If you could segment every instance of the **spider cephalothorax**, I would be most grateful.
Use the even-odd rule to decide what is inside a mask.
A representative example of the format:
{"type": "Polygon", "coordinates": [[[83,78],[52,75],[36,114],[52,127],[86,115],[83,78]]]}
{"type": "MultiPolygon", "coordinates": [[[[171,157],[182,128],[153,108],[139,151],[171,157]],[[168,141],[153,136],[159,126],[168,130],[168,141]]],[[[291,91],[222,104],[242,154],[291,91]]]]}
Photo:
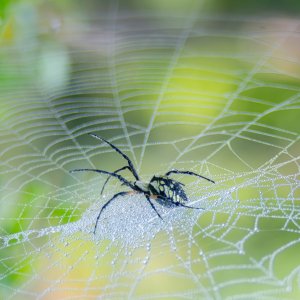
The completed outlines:
{"type": "Polygon", "coordinates": [[[163,175],[160,176],[156,175],[153,176],[149,183],[141,181],[131,161],[128,156],[115,146],[106,140],[94,134],[89,134],[92,136],[108,144],[117,152],[125,158],[129,164],[112,172],[95,169],[74,169],[69,172],[90,171],[109,175],[102,188],[101,195],[108,181],[112,177],[117,178],[122,184],[131,188],[131,191],[120,192],[114,195],[101,209],[97,217],[94,229],[94,234],[96,231],[98,222],[101,214],[108,205],[110,203],[119,196],[122,196],[135,193],[140,193],[144,194],[147,200],[160,219],[163,219],[152,202],[151,199],[155,200],[163,206],[170,207],[178,206],[195,209],[203,209],[196,207],[192,207],[185,204],[188,200],[188,199],[183,188],[184,184],[168,177],[172,174],[185,174],[199,177],[214,183],[216,183],[210,179],[190,171],[182,171],[174,169],[169,171],[163,175]],[[135,181],[129,181],[117,173],[127,169],[134,175],[135,181]]]}

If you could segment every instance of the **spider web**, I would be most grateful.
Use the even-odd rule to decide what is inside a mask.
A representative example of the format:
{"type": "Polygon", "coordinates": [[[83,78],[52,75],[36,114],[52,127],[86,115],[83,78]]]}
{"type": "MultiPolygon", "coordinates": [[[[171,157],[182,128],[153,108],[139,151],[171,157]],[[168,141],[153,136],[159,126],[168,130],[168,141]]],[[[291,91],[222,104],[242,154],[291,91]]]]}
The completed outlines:
{"type": "MultiPolygon", "coordinates": [[[[299,69],[299,23],[291,20],[188,16],[164,16],[152,14],[120,14],[113,16],[104,16],[89,20],[67,20],[61,24],[56,20],[45,24],[38,35],[24,36],[19,45],[1,49],[1,142],[0,176],[1,190],[0,241],[1,297],[7,299],[254,299],[289,299],[299,297],[300,208],[299,203],[299,69]],[[183,182],[191,204],[204,210],[172,209],[156,205],[164,220],[160,220],[142,195],[121,197],[107,207],[100,219],[96,235],[92,234],[96,217],[102,205],[116,193],[128,189],[112,179],[102,196],[100,192],[106,177],[88,173],[68,173],[73,168],[96,168],[113,171],[125,165],[125,161],[112,149],[89,136],[91,131],[107,139],[129,155],[143,180],[149,180],[153,174],[162,174],[173,168],[191,170],[216,181],[215,185],[200,179],[175,174],[177,180],[183,182]]],[[[124,170],[123,176],[130,178],[130,174],[124,170]]]]}

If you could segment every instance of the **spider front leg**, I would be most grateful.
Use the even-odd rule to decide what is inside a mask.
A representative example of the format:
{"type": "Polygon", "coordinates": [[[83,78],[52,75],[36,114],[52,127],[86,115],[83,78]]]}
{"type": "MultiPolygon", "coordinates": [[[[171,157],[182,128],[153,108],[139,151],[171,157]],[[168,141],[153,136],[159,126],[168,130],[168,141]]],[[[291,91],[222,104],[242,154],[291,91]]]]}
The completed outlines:
{"type": "Polygon", "coordinates": [[[128,191],[126,192],[120,192],[114,195],[101,209],[97,217],[93,233],[95,234],[97,227],[100,216],[105,208],[114,200],[118,197],[121,196],[123,196],[128,195],[133,193],[132,191],[128,191]]]}
{"type": "Polygon", "coordinates": [[[112,176],[116,178],[125,185],[135,190],[135,186],[130,182],[123,177],[121,175],[106,171],[105,170],[91,169],[83,168],[85,169],[74,169],[69,171],[70,173],[79,172],[94,172],[102,174],[106,174],[112,176]]]}
{"type": "MultiPolygon", "coordinates": [[[[130,170],[129,166],[125,166],[121,168],[116,170],[113,172],[111,172],[115,174],[126,169],[129,169],[130,170]]],[[[110,180],[111,176],[110,176],[106,179],[105,183],[104,183],[100,194],[103,194],[104,189],[109,180],[110,180]]]]}
{"type": "Polygon", "coordinates": [[[139,177],[132,162],[126,154],[121,151],[121,150],[111,143],[103,138],[95,134],[91,133],[89,133],[91,136],[106,143],[107,144],[123,157],[126,161],[127,159],[129,169],[133,175],[136,179],[137,180],[139,180],[139,177]]]}

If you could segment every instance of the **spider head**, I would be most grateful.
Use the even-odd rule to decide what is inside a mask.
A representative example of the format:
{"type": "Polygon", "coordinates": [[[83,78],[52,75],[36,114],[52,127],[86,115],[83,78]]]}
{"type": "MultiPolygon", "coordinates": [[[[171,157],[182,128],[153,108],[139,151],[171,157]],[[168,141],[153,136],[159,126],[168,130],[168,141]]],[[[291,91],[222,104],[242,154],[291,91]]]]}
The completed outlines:
{"type": "Polygon", "coordinates": [[[149,184],[145,182],[141,181],[137,180],[139,181],[135,181],[134,183],[134,187],[135,186],[143,192],[149,192],[149,184]]]}

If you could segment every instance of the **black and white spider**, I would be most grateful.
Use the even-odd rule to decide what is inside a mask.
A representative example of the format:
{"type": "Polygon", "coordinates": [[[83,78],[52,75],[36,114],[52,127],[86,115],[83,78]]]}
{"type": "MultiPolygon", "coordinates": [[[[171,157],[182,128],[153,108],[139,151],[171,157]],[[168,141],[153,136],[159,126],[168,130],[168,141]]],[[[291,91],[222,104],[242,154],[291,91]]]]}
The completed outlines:
{"type": "Polygon", "coordinates": [[[179,206],[194,209],[203,209],[186,205],[184,204],[189,201],[183,188],[184,184],[168,177],[172,174],[185,174],[199,177],[214,183],[216,183],[210,179],[190,171],[182,171],[174,169],[167,172],[163,175],[158,176],[154,175],[149,183],[141,181],[135,168],[128,156],[115,146],[106,140],[94,134],[89,135],[106,143],[123,157],[129,164],[112,172],[109,172],[104,170],[92,169],[74,169],[69,172],[75,172],[90,171],[109,175],[102,188],[101,195],[104,189],[104,188],[111,176],[117,178],[122,184],[131,188],[131,191],[123,191],[116,194],[102,207],[97,217],[94,229],[94,234],[95,234],[100,216],[104,209],[115,199],[120,196],[123,196],[138,193],[144,194],[147,200],[160,219],[163,219],[152,202],[151,199],[155,200],[164,206],[169,207],[179,206]],[[131,172],[135,179],[134,181],[129,181],[117,173],[127,169],[131,172]]]}

